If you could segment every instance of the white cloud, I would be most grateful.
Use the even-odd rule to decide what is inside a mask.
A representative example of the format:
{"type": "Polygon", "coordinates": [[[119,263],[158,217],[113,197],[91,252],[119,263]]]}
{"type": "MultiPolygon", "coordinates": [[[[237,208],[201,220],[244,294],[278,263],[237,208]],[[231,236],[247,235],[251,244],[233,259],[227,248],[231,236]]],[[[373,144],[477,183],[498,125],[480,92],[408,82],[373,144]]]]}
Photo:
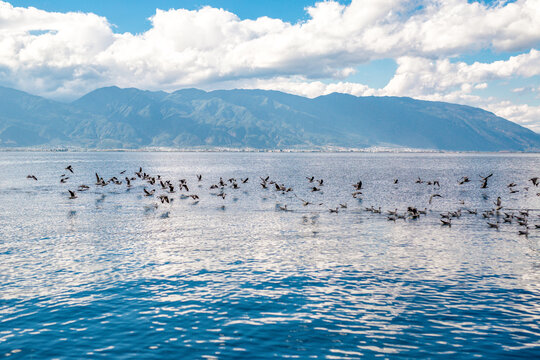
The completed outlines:
{"type": "MultiPolygon", "coordinates": [[[[0,84],[51,97],[62,98],[74,97],[100,86],[111,85],[149,89],[172,90],[189,86],[203,87],[254,86],[290,91],[309,96],[341,91],[357,95],[400,95],[438,99],[457,99],[464,102],[481,102],[471,94],[475,89],[485,89],[491,80],[499,78],[530,77],[540,73],[540,30],[540,0],[526,0],[490,5],[464,0],[352,0],[348,7],[333,1],[322,1],[306,9],[310,19],[294,24],[266,17],[253,20],[242,20],[226,10],[207,7],[194,11],[181,9],[156,12],[150,19],[152,27],[142,34],[114,33],[106,18],[86,13],[54,13],[31,8],[22,8],[0,1],[0,84]],[[367,86],[345,81],[357,65],[379,58],[396,58],[399,66],[392,80],[382,89],[371,89],[367,86]],[[473,64],[453,63],[448,59],[454,56],[488,48],[522,53],[505,61],[473,64]]],[[[506,112],[520,120],[528,110],[506,112]]]]}
{"type": "Polygon", "coordinates": [[[494,113],[504,118],[509,119],[538,133],[540,133],[540,122],[537,120],[540,119],[540,106],[530,106],[526,104],[513,104],[509,101],[497,102],[499,103],[486,104],[485,109],[494,113]]]}
{"type": "Polygon", "coordinates": [[[225,84],[225,88],[241,88],[254,89],[275,90],[311,98],[336,92],[349,94],[357,96],[367,96],[378,95],[380,91],[363,84],[351,82],[336,82],[328,83],[320,81],[311,81],[303,77],[296,76],[294,77],[279,77],[268,79],[260,79],[240,81],[235,81],[229,84],[225,84]]]}
{"type": "Polygon", "coordinates": [[[385,88],[389,94],[400,94],[407,93],[414,96],[437,93],[446,93],[460,87],[465,92],[470,92],[472,88],[481,89],[487,87],[486,81],[497,79],[503,79],[517,77],[531,77],[540,74],[540,51],[532,49],[527,53],[511,57],[505,61],[497,61],[490,63],[484,63],[476,62],[470,65],[463,62],[452,62],[448,59],[433,60],[428,58],[412,57],[402,57],[397,60],[399,66],[394,76],[385,88]]]}

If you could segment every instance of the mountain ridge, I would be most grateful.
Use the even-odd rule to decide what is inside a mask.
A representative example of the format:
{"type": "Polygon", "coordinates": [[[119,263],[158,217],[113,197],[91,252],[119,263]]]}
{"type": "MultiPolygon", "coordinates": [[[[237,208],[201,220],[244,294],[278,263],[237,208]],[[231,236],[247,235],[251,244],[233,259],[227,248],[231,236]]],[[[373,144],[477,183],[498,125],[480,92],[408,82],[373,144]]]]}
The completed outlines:
{"type": "Polygon", "coordinates": [[[334,93],[320,96],[312,99],[271,90],[243,89],[206,91],[194,88],[180,89],[174,92],[152,91],[112,86],[94,90],[69,103],[61,103],[10,88],[0,87],[0,148],[46,148],[57,147],[97,149],[138,149],[151,147],[193,149],[232,148],[279,149],[367,148],[381,145],[402,148],[459,151],[540,151],[540,135],[485,110],[465,105],[419,100],[407,97],[358,97],[348,94],[334,93]]]}

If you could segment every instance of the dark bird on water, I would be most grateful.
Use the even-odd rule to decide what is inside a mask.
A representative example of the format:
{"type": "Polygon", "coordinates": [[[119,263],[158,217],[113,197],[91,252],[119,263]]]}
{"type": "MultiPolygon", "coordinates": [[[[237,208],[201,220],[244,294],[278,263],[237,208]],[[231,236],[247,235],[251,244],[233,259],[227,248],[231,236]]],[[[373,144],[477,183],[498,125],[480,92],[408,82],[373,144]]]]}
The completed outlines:
{"type": "Polygon", "coordinates": [[[451,226],[451,219],[447,218],[449,219],[442,218],[444,219],[440,219],[440,220],[442,224],[440,225],[445,226],[451,226]]]}
{"type": "Polygon", "coordinates": [[[64,169],[70,171],[72,173],[73,173],[73,169],[71,165],[69,165],[64,169]]]}
{"type": "Polygon", "coordinates": [[[36,181],[38,180],[36,176],[32,175],[27,175],[26,179],[27,178],[28,179],[32,179],[36,181]]]}
{"type": "Polygon", "coordinates": [[[68,191],[70,195],[69,199],[73,199],[77,198],[77,196],[74,191],[68,190],[68,191]]]}
{"type": "Polygon", "coordinates": [[[520,230],[518,231],[518,235],[527,236],[529,235],[529,233],[528,229],[524,229],[526,230],[520,230]]]}

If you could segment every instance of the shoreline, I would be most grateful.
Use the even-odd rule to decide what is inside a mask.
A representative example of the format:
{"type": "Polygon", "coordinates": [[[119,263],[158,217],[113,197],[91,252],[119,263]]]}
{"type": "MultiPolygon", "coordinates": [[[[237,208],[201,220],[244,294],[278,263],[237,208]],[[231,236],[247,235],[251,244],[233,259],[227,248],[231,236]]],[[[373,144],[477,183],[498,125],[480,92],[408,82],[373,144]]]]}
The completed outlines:
{"type": "Polygon", "coordinates": [[[380,147],[360,149],[352,148],[347,148],[309,149],[277,149],[225,148],[200,149],[194,148],[162,148],[118,149],[113,148],[109,149],[83,148],[0,148],[0,152],[32,152],[49,153],[47,152],[60,153],[66,152],[73,153],[97,153],[101,152],[152,153],[231,153],[353,153],[376,154],[540,154],[540,150],[530,151],[509,151],[505,150],[497,151],[449,150],[396,148],[398,149],[380,147]]]}

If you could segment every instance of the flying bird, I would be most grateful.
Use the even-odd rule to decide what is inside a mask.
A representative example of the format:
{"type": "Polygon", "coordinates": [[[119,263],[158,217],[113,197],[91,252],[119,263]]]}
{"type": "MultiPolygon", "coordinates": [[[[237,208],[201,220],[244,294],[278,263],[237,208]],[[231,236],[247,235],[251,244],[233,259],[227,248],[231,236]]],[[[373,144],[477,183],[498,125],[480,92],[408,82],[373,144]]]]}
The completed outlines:
{"type": "Polygon", "coordinates": [[[485,177],[480,176],[482,180],[481,179],[482,185],[481,183],[481,188],[487,188],[488,180],[492,175],[493,177],[493,173],[491,173],[491,174],[485,177]]]}
{"type": "Polygon", "coordinates": [[[441,198],[443,197],[439,194],[432,194],[430,197],[429,201],[429,205],[430,203],[431,205],[433,198],[437,197],[441,197],[441,198]]]}

